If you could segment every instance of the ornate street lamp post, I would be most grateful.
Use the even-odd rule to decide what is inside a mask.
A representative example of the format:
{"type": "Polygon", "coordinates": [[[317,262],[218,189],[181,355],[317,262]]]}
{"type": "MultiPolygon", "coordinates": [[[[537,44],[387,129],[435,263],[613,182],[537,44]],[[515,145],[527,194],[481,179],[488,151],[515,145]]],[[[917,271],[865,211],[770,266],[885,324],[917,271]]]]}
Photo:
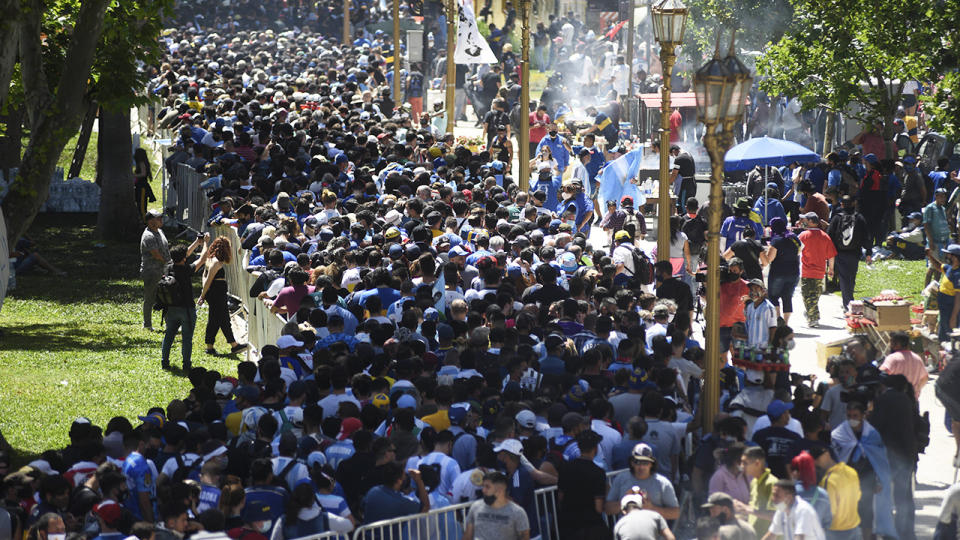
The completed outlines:
{"type": "Polygon", "coordinates": [[[701,406],[704,413],[703,424],[710,427],[718,412],[719,398],[719,373],[721,365],[721,354],[719,340],[719,262],[720,258],[719,243],[723,200],[724,156],[733,139],[733,126],[743,115],[746,96],[752,82],[749,70],[734,56],[733,41],[731,37],[731,49],[727,58],[721,60],[718,47],[713,58],[696,72],[694,79],[698,118],[706,127],[703,141],[711,161],[711,170],[707,241],[708,246],[707,263],[706,328],[704,338],[706,345],[706,368],[701,406]]]}
{"type": "Polygon", "coordinates": [[[669,123],[672,70],[676,59],[675,48],[682,43],[685,24],[688,11],[680,0],[664,0],[652,8],[652,22],[655,39],[661,45],[662,82],[659,189],[657,258],[661,261],[669,259],[669,224],[671,201],[671,186],[668,181],[669,173],[669,143],[670,127],[669,123]]]}

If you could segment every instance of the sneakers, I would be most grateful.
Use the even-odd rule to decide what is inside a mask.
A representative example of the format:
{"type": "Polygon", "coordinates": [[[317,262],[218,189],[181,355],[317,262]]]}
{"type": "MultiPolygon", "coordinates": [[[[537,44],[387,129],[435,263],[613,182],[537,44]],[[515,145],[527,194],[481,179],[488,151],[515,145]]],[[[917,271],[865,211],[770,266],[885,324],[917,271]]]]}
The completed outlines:
{"type": "Polygon", "coordinates": [[[167,371],[171,370],[171,366],[170,366],[169,362],[162,362],[161,365],[161,369],[165,371],[167,371]]]}
{"type": "Polygon", "coordinates": [[[813,329],[819,328],[819,322],[817,321],[808,321],[807,323],[807,327],[813,329]]]}
{"type": "Polygon", "coordinates": [[[247,343],[240,343],[235,346],[231,348],[231,354],[235,354],[242,351],[246,350],[249,346],[247,343]]]}

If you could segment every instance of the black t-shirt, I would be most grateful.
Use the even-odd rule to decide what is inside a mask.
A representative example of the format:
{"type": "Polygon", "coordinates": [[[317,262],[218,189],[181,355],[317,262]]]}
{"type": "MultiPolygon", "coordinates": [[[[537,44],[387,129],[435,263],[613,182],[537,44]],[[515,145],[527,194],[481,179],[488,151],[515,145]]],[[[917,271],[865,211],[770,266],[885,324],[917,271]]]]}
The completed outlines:
{"type": "Polygon", "coordinates": [[[777,275],[799,275],[799,253],[800,243],[796,235],[791,234],[787,236],[775,236],[771,241],[770,246],[776,249],[776,255],[774,259],[770,264],[770,273],[777,275]]]}
{"type": "Polygon", "coordinates": [[[693,298],[689,286],[678,279],[671,278],[662,282],[656,289],[657,298],[665,298],[673,300],[677,305],[678,312],[687,312],[693,310],[693,298]]]}
{"type": "Polygon", "coordinates": [[[689,153],[681,151],[675,158],[673,168],[678,170],[678,174],[686,179],[687,178],[693,179],[695,175],[695,163],[692,157],[689,153]]]}
{"type": "Polygon", "coordinates": [[[743,260],[744,277],[747,279],[762,279],[762,270],[759,260],[759,256],[763,249],[760,243],[754,239],[745,239],[735,242],[730,248],[736,256],[743,260]]]}
{"type": "Polygon", "coordinates": [[[493,71],[489,71],[481,77],[482,87],[483,85],[482,95],[491,99],[496,96],[497,92],[499,89],[498,83],[500,82],[500,74],[493,71]]]}
{"type": "Polygon", "coordinates": [[[174,305],[180,307],[190,307],[194,306],[193,286],[192,280],[194,273],[191,267],[185,264],[180,265],[174,264],[171,269],[176,282],[177,292],[175,299],[174,305]]]}
{"type": "Polygon", "coordinates": [[[558,490],[563,496],[560,503],[559,515],[560,523],[568,527],[583,528],[601,523],[601,515],[595,511],[595,499],[605,497],[606,491],[606,477],[604,471],[590,460],[579,458],[561,463],[558,481],[558,490]]]}
{"type": "Polygon", "coordinates": [[[467,74],[469,72],[469,68],[467,66],[458,64],[456,65],[455,78],[455,88],[464,88],[467,74]]]}
{"type": "Polygon", "coordinates": [[[788,458],[795,442],[802,437],[784,427],[772,426],[754,433],[753,441],[766,451],[768,465],[772,473],[778,478],[784,479],[789,478],[787,471],[788,458]]]}

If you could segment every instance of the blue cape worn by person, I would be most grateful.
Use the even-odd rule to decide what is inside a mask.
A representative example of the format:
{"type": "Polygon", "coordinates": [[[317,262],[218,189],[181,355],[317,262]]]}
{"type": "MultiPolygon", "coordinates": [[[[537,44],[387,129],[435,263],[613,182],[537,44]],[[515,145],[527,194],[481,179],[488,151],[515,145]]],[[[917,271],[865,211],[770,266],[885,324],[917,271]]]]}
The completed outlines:
{"type": "Polygon", "coordinates": [[[880,492],[874,495],[874,532],[879,535],[883,535],[890,538],[898,538],[893,519],[893,510],[891,472],[885,448],[880,435],[870,423],[864,420],[862,433],[859,440],[848,423],[844,422],[831,432],[831,445],[839,460],[845,462],[857,461],[862,454],[866,456],[875,472],[877,481],[882,488],[880,492]]]}

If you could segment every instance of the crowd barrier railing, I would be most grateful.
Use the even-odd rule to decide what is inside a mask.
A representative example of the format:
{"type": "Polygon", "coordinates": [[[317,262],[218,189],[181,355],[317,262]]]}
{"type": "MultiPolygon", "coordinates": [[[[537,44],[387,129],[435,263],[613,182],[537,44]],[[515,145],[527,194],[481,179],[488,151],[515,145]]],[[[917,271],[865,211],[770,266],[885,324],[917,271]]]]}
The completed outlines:
{"type": "Polygon", "coordinates": [[[327,532],[294,539],[285,539],[288,540],[350,540],[350,533],[327,532]]]}
{"type": "Polygon", "coordinates": [[[212,239],[222,237],[227,238],[231,245],[231,253],[234,264],[224,265],[227,279],[228,293],[239,301],[243,305],[246,324],[247,342],[258,352],[265,345],[275,344],[281,333],[285,322],[283,318],[276,314],[272,313],[262,299],[249,297],[249,290],[260,274],[246,271],[250,255],[249,251],[242,248],[241,241],[235,228],[229,225],[217,225],[210,228],[212,239]]]}
{"type": "Polygon", "coordinates": [[[177,165],[173,187],[176,191],[177,196],[176,213],[175,218],[179,221],[185,223],[192,228],[198,231],[207,231],[207,221],[210,215],[210,205],[206,193],[200,184],[208,178],[203,174],[182,163],[177,165]]]}
{"type": "Polygon", "coordinates": [[[467,513],[473,502],[468,502],[431,510],[427,512],[386,520],[379,521],[363,525],[354,530],[352,540],[458,540],[462,537],[467,513]]]}

